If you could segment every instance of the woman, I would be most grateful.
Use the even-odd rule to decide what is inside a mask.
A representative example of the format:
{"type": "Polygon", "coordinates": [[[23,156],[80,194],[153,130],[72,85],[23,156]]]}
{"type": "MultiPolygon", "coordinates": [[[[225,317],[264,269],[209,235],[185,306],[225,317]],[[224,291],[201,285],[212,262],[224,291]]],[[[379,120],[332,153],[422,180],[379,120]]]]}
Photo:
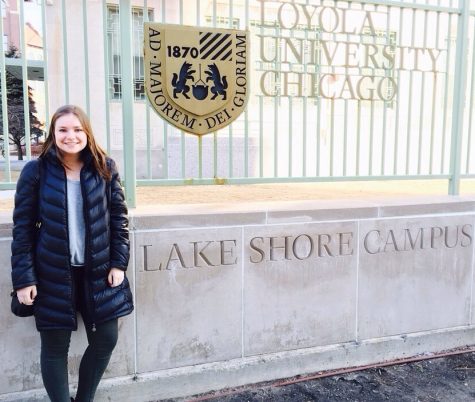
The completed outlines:
{"type": "Polygon", "coordinates": [[[119,317],[129,314],[133,309],[132,297],[125,273],[129,258],[129,247],[127,209],[116,166],[95,141],[89,119],[79,107],[67,105],[58,109],[51,119],[49,133],[39,158],[26,164],[17,183],[13,218],[12,267],[12,283],[21,304],[34,304],[34,314],[41,341],[41,368],[44,385],[52,402],[92,401],[99,382],[107,366],[117,341],[119,317]],[[81,360],[76,399],[69,397],[67,362],[71,332],[77,329],[77,310],[82,314],[89,344],[81,360]]]}

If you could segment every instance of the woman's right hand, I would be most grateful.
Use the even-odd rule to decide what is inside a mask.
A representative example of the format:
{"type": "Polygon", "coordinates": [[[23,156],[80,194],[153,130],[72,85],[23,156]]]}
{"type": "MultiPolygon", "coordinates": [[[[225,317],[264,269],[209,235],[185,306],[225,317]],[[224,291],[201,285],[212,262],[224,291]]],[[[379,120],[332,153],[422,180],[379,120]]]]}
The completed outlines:
{"type": "Polygon", "coordinates": [[[36,285],[32,285],[18,290],[16,291],[19,302],[26,305],[32,305],[35,298],[37,294],[37,290],[36,285]]]}

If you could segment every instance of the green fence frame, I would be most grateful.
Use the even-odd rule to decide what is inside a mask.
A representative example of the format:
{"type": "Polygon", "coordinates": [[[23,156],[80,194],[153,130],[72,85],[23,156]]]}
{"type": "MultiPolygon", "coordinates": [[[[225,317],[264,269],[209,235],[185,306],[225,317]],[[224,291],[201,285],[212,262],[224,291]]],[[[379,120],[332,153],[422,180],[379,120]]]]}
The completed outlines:
{"type": "MultiPolygon", "coordinates": [[[[457,24],[454,75],[452,91],[453,104],[444,112],[452,115],[450,129],[446,129],[450,146],[450,159],[447,171],[442,167],[439,172],[433,172],[432,161],[436,158],[431,145],[429,174],[421,174],[421,160],[422,138],[419,133],[419,155],[417,175],[408,168],[411,161],[407,157],[405,174],[397,174],[395,154],[393,174],[384,174],[385,154],[381,160],[381,174],[373,173],[372,167],[375,111],[371,105],[370,160],[369,174],[359,174],[359,145],[361,128],[359,118],[354,129],[357,134],[356,174],[348,174],[347,159],[349,124],[345,119],[343,138],[344,148],[342,167],[343,174],[334,174],[334,126],[331,127],[330,150],[330,174],[322,174],[318,160],[314,173],[307,168],[308,157],[306,151],[312,130],[318,134],[320,129],[320,119],[316,123],[316,128],[302,124],[302,153],[298,156],[302,161],[302,174],[294,174],[292,161],[296,157],[292,146],[294,97],[275,97],[273,109],[275,123],[273,129],[274,153],[273,157],[274,173],[265,176],[263,162],[264,134],[264,98],[259,97],[257,102],[261,119],[258,123],[257,147],[259,151],[258,172],[256,176],[249,176],[249,147],[251,124],[247,110],[241,121],[244,148],[243,159],[243,175],[234,176],[236,128],[232,125],[218,133],[211,133],[206,139],[189,137],[165,124],[162,139],[165,161],[162,178],[152,178],[152,160],[151,107],[146,103],[146,151],[147,177],[138,179],[136,171],[136,146],[134,133],[134,95],[132,4],[131,0],[118,0],[120,15],[120,37],[123,149],[123,176],[128,204],[133,208],[136,203],[136,187],[162,185],[272,183],[348,181],[441,179],[448,180],[448,194],[458,195],[461,178],[475,178],[475,172],[470,172],[470,162],[473,157],[472,146],[472,121],[471,112],[474,106],[475,58],[475,44],[470,42],[469,37],[475,38],[475,10],[471,10],[469,0],[425,1],[366,0],[340,1],[335,3],[371,5],[413,13],[412,26],[414,31],[415,20],[414,12],[434,13],[449,15],[449,28],[453,22],[457,24]],[[176,133],[180,137],[181,177],[169,177],[168,166],[169,138],[176,133]],[[279,140],[283,138],[285,130],[290,138],[289,143],[287,175],[279,174],[278,157],[279,140]],[[227,138],[227,174],[218,177],[218,137],[227,138]],[[196,177],[187,177],[187,148],[190,144],[194,147],[198,166],[196,177]],[[288,127],[280,127],[277,122],[282,113],[288,113],[288,127]],[[203,168],[205,160],[212,161],[212,172],[206,176],[203,168]],[[212,153],[204,156],[204,140],[212,147],[212,153]]],[[[37,63],[25,57],[24,5],[22,0],[18,2],[21,31],[21,58],[14,61],[5,59],[3,41],[0,41],[0,79],[1,89],[6,87],[5,69],[8,63],[20,63],[23,82],[28,82],[28,68],[37,63]]],[[[61,1],[64,84],[64,99],[68,103],[70,99],[70,83],[72,79],[68,54],[68,21],[66,1],[61,1]]],[[[86,98],[85,108],[89,114],[91,105],[89,44],[88,27],[88,0],[82,0],[83,39],[86,98]]],[[[15,183],[12,174],[9,141],[4,141],[5,156],[2,161],[2,179],[0,189],[14,189],[15,183]]],[[[199,11],[205,1],[195,0],[196,25],[218,26],[218,1],[213,0],[211,20],[204,21],[199,11]]],[[[45,81],[45,102],[46,118],[49,119],[48,66],[47,51],[43,49],[43,66],[45,81]]],[[[236,0],[246,11],[241,17],[241,25],[247,28],[250,24],[250,7],[259,3],[255,0],[236,0]]],[[[236,19],[234,0],[228,0],[227,24],[231,27],[236,19]]],[[[107,0],[102,3],[103,17],[104,47],[107,51],[107,0]]],[[[161,0],[160,12],[154,16],[155,21],[169,22],[166,14],[167,6],[165,0],[161,0]]],[[[183,0],[176,0],[178,19],[175,23],[183,23],[185,19],[183,0]]],[[[106,148],[111,151],[110,133],[111,119],[107,106],[105,120],[108,133],[106,148]]],[[[26,161],[32,158],[29,130],[29,124],[26,124],[26,161]]],[[[302,103],[302,119],[306,122],[311,113],[306,98],[302,103]]],[[[47,26],[46,1],[41,6],[43,28],[47,26]]],[[[3,90],[1,94],[3,116],[7,115],[6,94],[3,90]]],[[[104,92],[106,106],[111,103],[106,76],[104,92]]],[[[109,64],[108,53],[104,51],[104,69],[107,75],[109,64]]],[[[27,86],[24,85],[24,109],[28,111],[27,86]]],[[[321,148],[320,137],[316,135],[316,154],[320,155],[321,148]]],[[[446,78],[444,91],[447,98],[451,88],[446,78]]],[[[2,132],[8,132],[8,119],[3,119],[2,132]]],[[[4,34],[3,18],[0,18],[0,37],[4,34]]],[[[411,141],[406,140],[406,155],[409,155],[411,141]]],[[[386,121],[386,105],[379,117],[386,121]]],[[[150,2],[143,0],[143,9],[148,10],[150,2]]],[[[384,152],[387,139],[384,131],[382,140],[384,152]]],[[[45,44],[48,32],[44,28],[43,35],[45,44]]],[[[319,111],[321,101],[316,98],[316,107],[319,111]]],[[[144,21],[148,20],[148,12],[143,12],[144,21]]],[[[411,98],[408,112],[411,117],[412,107],[411,98]]],[[[395,137],[395,152],[400,145],[395,137]]],[[[444,116],[444,128],[449,118],[444,116]]],[[[396,118],[396,131],[405,127],[398,127],[396,118]]],[[[345,113],[349,106],[345,100],[345,113]]],[[[411,74],[410,91],[413,91],[411,74]]]]}

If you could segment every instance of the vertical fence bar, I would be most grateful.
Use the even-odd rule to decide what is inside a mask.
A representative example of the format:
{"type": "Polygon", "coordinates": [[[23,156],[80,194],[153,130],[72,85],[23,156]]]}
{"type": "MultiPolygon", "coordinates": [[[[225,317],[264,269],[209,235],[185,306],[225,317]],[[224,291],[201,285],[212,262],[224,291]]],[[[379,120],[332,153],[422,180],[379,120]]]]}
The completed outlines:
{"type": "Polygon", "coordinates": [[[245,28],[246,30],[249,29],[249,0],[245,0],[245,28]]]}
{"type": "MultiPolygon", "coordinates": [[[[369,141],[369,156],[368,169],[369,175],[372,175],[373,161],[374,139],[374,100],[372,99],[367,102],[369,102],[370,110],[370,120],[369,141]]],[[[375,43],[376,37],[373,37],[373,44],[375,43]]],[[[374,68],[371,70],[374,71],[374,68]]],[[[364,6],[363,4],[363,8],[364,10],[364,6]]]]}
{"type": "MultiPolygon", "coordinates": [[[[316,113],[317,117],[316,132],[316,166],[315,173],[317,177],[320,176],[320,163],[321,143],[320,139],[321,119],[321,98],[319,90],[318,95],[316,99],[316,113]]],[[[316,69],[316,74],[317,82],[320,82],[320,63],[318,63],[316,69]]],[[[318,35],[318,39],[320,39],[320,32],[318,35]]]]}
{"type": "Polygon", "coordinates": [[[69,72],[68,54],[67,35],[67,21],[66,8],[66,4],[65,0],[62,0],[62,33],[63,55],[64,77],[65,104],[70,104],[69,97],[69,76],[68,78],[69,72]]]}
{"type": "Polygon", "coordinates": [[[361,137],[361,102],[362,102],[359,98],[357,101],[357,134],[356,155],[356,176],[359,176],[360,170],[360,157],[361,137]]]}
{"type": "MultiPolygon", "coordinates": [[[[229,139],[229,147],[228,145],[229,153],[229,177],[233,177],[233,126],[231,123],[228,127],[229,139]]],[[[232,28],[233,12],[233,2],[232,0],[228,0],[228,28],[232,28]]],[[[247,149],[244,151],[247,152],[247,149]]]]}
{"type": "MultiPolygon", "coordinates": [[[[385,99],[383,102],[383,128],[382,143],[381,150],[382,148],[381,163],[381,175],[385,175],[386,155],[385,149],[386,147],[387,125],[387,102],[385,99]]],[[[386,35],[385,42],[387,46],[390,46],[390,31],[389,33],[390,26],[391,8],[389,5],[387,8],[386,31],[386,35]]],[[[387,71],[385,68],[385,76],[387,76],[387,71]]]]}
{"type": "MultiPolygon", "coordinates": [[[[409,93],[408,112],[407,125],[406,129],[407,131],[406,135],[407,139],[406,146],[406,167],[405,172],[407,176],[409,174],[410,162],[411,143],[412,115],[412,103],[413,81],[413,69],[408,73],[410,74],[409,83],[409,93]]],[[[416,11],[412,8],[412,19],[411,42],[411,47],[414,48],[415,46],[415,25],[416,11]]]]}
{"type": "Polygon", "coordinates": [[[444,110],[442,130],[441,158],[441,165],[440,172],[442,175],[444,171],[445,159],[445,154],[446,150],[445,146],[446,142],[447,112],[448,108],[449,78],[449,74],[451,51],[451,39],[450,32],[451,34],[452,17],[451,13],[448,17],[448,36],[446,69],[445,76],[444,102],[444,110]]]}
{"type": "Polygon", "coordinates": [[[264,151],[263,136],[263,128],[264,124],[263,119],[264,114],[263,111],[264,110],[263,103],[263,96],[259,96],[259,117],[260,115],[259,124],[259,177],[263,178],[263,167],[264,163],[263,158],[264,154],[263,149],[264,151]]]}
{"type": "Polygon", "coordinates": [[[106,145],[107,153],[110,154],[111,150],[111,144],[110,121],[110,99],[109,76],[109,62],[108,27],[108,15],[107,0],[103,0],[102,4],[103,16],[103,36],[104,58],[104,66],[105,76],[104,80],[105,84],[105,90],[104,94],[105,98],[106,140],[106,145]]]}
{"type": "MultiPolygon", "coordinates": [[[[168,131],[169,127],[168,123],[164,120],[162,120],[163,128],[163,138],[162,136],[163,144],[163,155],[164,159],[163,164],[163,174],[164,178],[168,178],[168,131]]],[[[161,0],[161,23],[165,23],[166,19],[165,0],[161,0]]]]}
{"type": "Polygon", "coordinates": [[[212,20],[213,27],[216,27],[217,21],[217,1],[215,0],[213,0],[212,11],[213,9],[212,20]]]}
{"type": "MultiPolygon", "coordinates": [[[[418,159],[417,174],[421,174],[422,156],[422,145],[423,129],[424,115],[425,85],[426,71],[421,72],[422,77],[421,82],[421,96],[419,110],[420,108],[419,134],[418,132],[419,137],[418,148],[418,159]]],[[[424,30],[423,43],[423,47],[426,48],[427,44],[427,26],[428,14],[427,9],[424,13],[424,30]]]]}
{"type": "Polygon", "coordinates": [[[89,67],[88,44],[88,31],[87,4],[87,0],[83,0],[83,31],[84,53],[84,57],[85,79],[85,88],[86,106],[86,110],[89,117],[90,115],[90,94],[89,71],[89,67]]]}
{"type": "Polygon", "coordinates": [[[302,177],[306,177],[307,152],[307,108],[308,104],[307,97],[302,98],[303,110],[302,109],[303,116],[303,132],[302,153],[302,177]]]}
{"type": "Polygon", "coordinates": [[[49,113],[50,115],[49,106],[49,96],[48,73],[48,58],[46,46],[47,40],[46,12],[45,1],[42,1],[41,7],[42,17],[43,39],[42,37],[43,51],[43,73],[44,87],[45,101],[44,99],[45,105],[45,131],[47,132],[49,128],[49,113]]]}
{"type": "Polygon", "coordinates": [[[218,160],[217,151],[218,147],[217,132],[213,132],[213,167],[214,165],[213,172],[213,177],[216,178],[218,177],[218,171],[217,173],[218,165],[218,160]]]}
{"type": "Polygon", "coordinates": [[[200,9],[201,5],[200,4],[200,0],[196,0],[196,23],[198,27],[200,24],[200,9]]]}
{"type": "MultiPolygon", "coordinates": [[[[360,161],[361,149],[361,122],[362,106],[362,102],[363,102],[361,98],[358,98],[356,102],[357,102],[357,115],[356,132],[357,136],[356,141],[356,172],[356,176],[360,176],[360,165],[361,159],[360,161]]],[[[364,9],[364,5],[360,3],[360,7],[363,12],[364,9]]],[[[359,40],[361,44],[362,39],[360,34],[360,36],[359,40]]],[[[361,68],[357,71],[361,72],[361,68]]]]}
{"type": "Polygon", "coordinates": [[[470,170],[470,164],[471,156],[470,151],[472,140],[472,131],[473,115],[471,112],[473,109],[474,100],[475,84],[474,86],[475,80],[475,23],[473,26],[472,41],[473,41],[472,50],[472,58],[471,67],[472,65],[471,82],[470,80],[471,85],[470,98],[468,112],[469,117],[468,128],[467,150],[466,155],[466,168],[465,173],[468,174],[470,170]]]}
{"type": "Polygon", "coordinates": [[[457,34],[456,61],[455,77],[453,97],[454,101],[453,103],[451,141],[450,173],[449,188],[449,194],[454,195],[459,194],[460,176],[461,165],[460,161],[463,130],[463,121],[464,105],[466,93],[467,71],[467,61],[468,39],[468,26],[470,10],[469,4],[469,0],[460,0],[459,3],[461,14],[458,21],[457,34]]]}
{"type": "Polygon", "coordinates": [[[279,125],[278,121],[279,117],[278,108],[278,104],[279,100],[276,96],[274,99],[274,177],[278,177],[278,141],[279,125]]]}
{"type": "Polygon", "coordinates": [[[316,102],[316,115],[317,119],[316,130],[316,151],[315,149],[316,155],[315,176],[318,177],[320,176],[320,165],[321,143],[320,133],[321,123],[321,103],[320,96],[318,96],[316,102]]]}
{"type": "Polygon", "coordinates": [[[244,177],[249,177],[249,133],[248,114],[247,107],[244,113],[244,147],[245,151],[244,156],[244,177]]]}
{"type": "MultiPolygon", "coordinates": [[[[182,178],[185,178],[186,174],[186,138],[184,130],[180,130],[181,144],[181,162],[182,178]]],[[[183,24],[183,0],[179,0],[179,22],[182,26],[183,24]]],[[[198,147],[199,147],[201,143],[199,141],[198,143],[198,147]]],[[[201,152],[201,150],[198,151],[201,152]]]]}
{"type": "MultiPolygon", "coordinates": [[[[244,113],[244,122],[245,126],[244,131],[244,145],[245,149],[244,170],[244,175],[246,178],[249,177],[249,119],[248,110],[246,106],[244,113]]],[[[244,29],[249,30],[249,0],[246,0],[244,5],[245,9],[244,29]]],[[[237,28],[242,29],[241,26],[237,28]]]]}
{"type": "MultiPolygon", "coordinates": [[[[394,148],[393,171],[393,175],[397,175],[398,163],[399,137],[399,132],[400,102],[400,85],[397,86],[396,103],[395,125],[394,140],[394,148]]],[[[403,12],[402,8],[399,8],[399,40],[396,40],[396,45],[401,47],[402,43],[402,31],[403,27],[402,23],[403,19],[403,12]]],[[[398,69],[396,73],[397,75],[397,82],[400,82],[400,70],[398,69]]]]}
{"type": "Polygon", "coordinates": [[[333,166],[334,148],[335,134],[334,123],[335,105],[335,101],[332,97],[332,99],[330,99],[330,148],[329,169],[329,175],[333,177],[333,166]]]}
{"type": "MultiPolygon", "coordinates": [[[[24,1],[20,1],[20,38],[21,56],[22,78],[23,100],[24,121],[25,133],[25,141],[26,155],[27,159],[31,159],[31,140],[30,119],[29,96],[28,73],[27,59],[26,48],[25,27],[24,10],[24,1]]],[[[22,152],[20,149],[18,153],[22,152]]],[[[3,37],[1,39],[3,42],[3,37]]]]}
{"type": "MultiPolygon", "coordinates": [[[[430,146],[430,151],[429,174],[433,174],[433,160],[435,137],[435,111],[436,105],[437,93],[438,73],[433,71],[433,82],[432,105],[431,117],[430,146]]],[[[439,42],[439,36],[440,16],[440,12],[437,12],[436,33],[436,37],[435,41],[436,45],[436,48],[438,48],[439,42]]],[[[439,0],[439,5],[441,1],[439,0]]]]}
{"type": "Polygon", "coordinates": [[[3,14],[0,7],[0,78],[1,88],[0,86],[1,93],[2,117],[3,149],[5,161],[5,173],[4,182],[11,182],[10,158],[9,137],[8,112],[7,97],[6,74],[6,69],[5,50],[3,44],[3,37],[4,33],[3,22],[3,14]]]}
{"type": "Polygon", "coordinates": [[[182,131],[180,132],[181,144],[181,166],[182,178],[185,178],[186,174],[186,162],[185,157],[186,159],[186,137],[184,132],[182,131]]]}
{"type": "MultiPolygon", "coordinates": [[[[277,94],[279,95],[274,97],[274,177],[278,178],[278,154],[279,148],[278,144],[279,130],[279,112],[280,96],[282,92],[280,85],[277,94]]],[[[281,64],[280,62],[281,58],[281,54],[280,45],[277,40],[275,52],[275,62],[276,70],[280,71],[281,64]]],[[[279,35],[279,28],[276,24],[274,32],[277,38],[279,35]]],[[[280,80],[281,76],[277,72],[276,79],[280,80]]]]}
{"type": "MultiPolygon", "coordinates": [[[[302,116],[303,120],[302,145],[302,177],[306,177],[307,152],[306,148],[307,140],[307,116],[308,100],[308,96],[302,96],[302,111],[303,115],[302,116]]],[[[308,61],[303,59],[304,65],[304,74],[307,75],[308,73],[308,61]]],[[[308,35],[309,31],[307,28],[305,31],[305,41],[308,42],[309,37],[308,35]]],[[[313,88],[312,91],[313,93],[313,88]]]]}
{"type": "MultiPolygon", "coordinates": [[[[264,124],[264,95],[259,95],[259,117],[260,115],[259,122],[259,177],[263,178],[264,158],[264,128],[263,130],[264,124]]],[[[261,21],[259,31],[260,35],[263,35],[264,31],[263,26],[265,22],[261,21]]],[[[259,63],[259,69],[263,68],[262,67],[262,63],[259,63]]],[[[261,5],[261,11],[263,6],[261,5]]]]}
{"type": "Polygon", "coordinates": [[[369,161],[369,175],[372,175],[373,171],[373,160],[374,140],[374,100],[370,100],[370,140],[369,161]]]}
{"type": "Polygon", "coordinates": [[[288,99],[289,104],[288,105],[288,131],[289,129],[288,137],[289,141],[288,150],[288,159],[289,157],[288,165],[289,163],[288,169],[288,173],[289,177],[292,177],[292,161],[293,145],[292,114],[293,104],[292,100],[292,96],[289,96],[288,99]]]}
{"type": "Polygon", "coordinates": [[[200,179],[204,176],[203,175],[202,170],[203,172],[202,165],[202,135],[199,135],[197,139],[198,139],[198,167],[199,165],[198,175],[200,179]]]}
{"type": "MultiPolygon", "coordinates": [[[[200,135],[198,140],[199,142],[199,178],[202,178],[202,139],[200,135]]],[[[199,26],[200,24],[200,0],[196,0],[196,25],[199,26]]],[[[216,159],[214,159],[214,168],[215,170],[216,163],[216,159]]],[[[216,177],[216,173],[215,172],[214,177],[216,177]]]]}
{"type": "MultiPolygon", "coordinates": [[[[151,138],[150,115],[150,106],[148,96],[145,96],[145,100],[144,104],[146,116],[145,122],[146,124],[146,131],[147,151],[146,149],[147,155],[147,177],[152,180],[152,143],[151,138]]],[[[148,12],[148,1],[144,0],[143,9],[143,22],[145,23],[149,21],[148,12]]],[[[146,35],[145,31],[143,35],[146,35]]]]}
{"type": "Polygon", "coordinates": [[[122,113],[123,141],[124,169],[126,200],[130,207],[134,208],[136,205],[136,171],[134,129],[134,113],[133,109],[134,105],[133,86],[132,53],[131,51],[132,47],[131,38],[132,26],[131,21],[132,15],[131,0],[120,0],[119,6],[120,22],[121,62],[122,84],[122,113]]]}
{"type": "Polygon", "coordinates": [[[344,99],[344,113],[345,117],[344,120],[343,141],[343,176],[346,176],[347,172],[347,153],[348,131],[348,103],[348,99],[344,99]]]}

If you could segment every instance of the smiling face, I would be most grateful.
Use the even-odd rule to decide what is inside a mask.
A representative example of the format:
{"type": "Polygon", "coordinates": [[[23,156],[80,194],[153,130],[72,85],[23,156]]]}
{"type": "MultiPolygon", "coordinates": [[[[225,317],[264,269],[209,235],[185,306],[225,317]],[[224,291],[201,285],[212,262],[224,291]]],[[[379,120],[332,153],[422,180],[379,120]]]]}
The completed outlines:
{"type": "Polygon", "coordinates": [[[69,113],[71,114],[66,114],[58,118],[55,123],[54,133],[56,148],[62,153],[64,157],[76,155],[78,156],[81,151],[87,146],[87,136],[82,126],[80,121],[76,115],[69,113]]]}

